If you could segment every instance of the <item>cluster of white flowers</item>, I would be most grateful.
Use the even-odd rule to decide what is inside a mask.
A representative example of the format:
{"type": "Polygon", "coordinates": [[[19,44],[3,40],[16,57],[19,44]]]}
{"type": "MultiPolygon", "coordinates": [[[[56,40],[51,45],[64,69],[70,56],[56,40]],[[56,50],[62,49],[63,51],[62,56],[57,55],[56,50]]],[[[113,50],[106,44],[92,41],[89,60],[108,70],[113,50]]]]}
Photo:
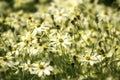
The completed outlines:
{"type": "Polygon", "coordinates": [[[120,5],[119,1],[115,1],[117,4],[116,8],[108,7],[104,5],[100,4],[99,0],[24,0],[11,0],[10,3],[7,3],[7,0],[3,0],[0,2],[6,3],[5,7],[6,7],[6,12],[2,11],[0,5],[0,80],[58,80],[82,80],[93,79],[97,80],[100,75],[102,79],[106,80],[110,78],[111,80],[114,79],[118,80],[120,69],[119,67],[120,63],[120,34],[120,10],[119,12],[120,5]],[[12,7],[8,7],[6,5],[11,5],[12,3],[12,7]],[[14,75],[17,76],[18,77],[14,77],[14,75]]]}
{"type": "Polygon", "coordinates": [[[50,72],[53,71],[53,67],[48,65],[50,64],[49,63],[41,62],[31,64],[29,59],[27,62],[28,63],[25,63],[21,64],[20,69],[21,67],[24,71],[28,70],[31,74],[35,74],[39,76],[40,77],[44,75],[50,75],[50,72]]]}

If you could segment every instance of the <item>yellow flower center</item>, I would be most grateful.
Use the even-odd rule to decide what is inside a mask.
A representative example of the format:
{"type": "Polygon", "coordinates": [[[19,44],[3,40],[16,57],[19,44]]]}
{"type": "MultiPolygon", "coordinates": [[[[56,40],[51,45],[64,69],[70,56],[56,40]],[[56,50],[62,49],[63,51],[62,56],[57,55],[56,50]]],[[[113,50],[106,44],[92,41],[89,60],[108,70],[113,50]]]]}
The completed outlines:
{"type": "Polygon", "coordinates": [[[104,54],[102,54],[102,57],[106,57],[106,55],[104,54]]]}
{"type": "Polygon", "coordinates": [[[29,64],[27,64],[27,67],[31,67],[31,65],[29,64]]]}
{"type": "Polygon", "coordinates": [[[90,60],[91,59],[90,56],[85,56],[86,61],[87,60],[90,60]]]}
{"type": "Polygon", "coordinates": [[[36,28],[37,27],[38,29],[41,25],[42,24],[37,24],[36,28]]]}
{"type": "Polygon", "coordinates": [[[59,13],[59,16],[62,16],[62,13],[59,13]]]}
{"type": "Polygon", "coordinates": [[[59,42],[61,42],[62,44],[63,40],[62,38],[61,38],[59,38],[59,42]]]}
{"type": "Polygon", "coordinates": [[[39,68],[42,69],[44,69],[44,66],[40,64],[39,63],[39,68]]]}
{"type": "Polygon", "coordinates": [[[13,51],[16,51],[17,49],[17,47],[15,47],[14,46],[13,51]]]}
{"type": "Polygon", "coordinates": [[[3,61],[7,61],[8,60],[7,57],[3,57],[3,61]]]}
{"type": "Polygon", "coordinates": [[[25,43],[28,43],[28,40],[26,39],[22,41],[25,43]]]}

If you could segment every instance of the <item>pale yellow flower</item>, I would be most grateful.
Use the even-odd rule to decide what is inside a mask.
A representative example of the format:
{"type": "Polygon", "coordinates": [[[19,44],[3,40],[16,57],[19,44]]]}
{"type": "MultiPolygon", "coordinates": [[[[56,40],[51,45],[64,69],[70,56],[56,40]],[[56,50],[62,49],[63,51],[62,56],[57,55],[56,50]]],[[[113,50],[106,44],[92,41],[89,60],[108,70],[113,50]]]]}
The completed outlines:
{"type": "Polygon", "coordinates": [[[37,28],[36,26],[32,33],[32,35],[36,36],[34,35],[39,34],[42,32],[47,32],[49,29],[49,27],[44,25],[45,24],[40,24],[42,25],[37,25],[37,28]]]}
{"type": "Polygon", "coordinates": [[[32,65],[30,60],[27,61],[27,62],[20,65],[19,67],[21,68],[25,71],[28,70],[31,74],[33,66],[32,65]]]}
{"type": "Polygon", "coordinates": [[[72,39],[66,34],[67,35],[61,35],[58,33],[55,35],[51,35],[50,39],[51,43],[52,44],[56,46],[64,46],[62,47],[66,48],[71,45],[71,43],[72,39]]]}
{"type": "Polygon", "coordinates": [[[66,19],[67,15],[68,16],[67,12],[66,14],[64,9],[60,9],[62,10],[57,10],[55,16],[55,21],[61,23],[63,20],[63,23],[66,19]]]}
{"type": "Polygon", "coordinates": [[[13,62],[13,58],[15,58],[10,55],[7,55],[5,56],[0,57],[0,67],[1,67],[0,71],[4,71],[8,70],[8,69],[13,67],[19,63],[17,62],[13,62]]]}
{"type": "Polygon", "coordinates": [[[34,67],[31,73],[34,74],[38,75],[40,77],[43,75],[50,75],[50,72],[53,71],[53,67],[48,64],[50,63],[41,62],[40,63],[36,63],[32,64],[34,67]]]}
{"type": "Polygon", "coordinates": [[[80,60],[79,60],[82,64],[87,63],[89,63],[91,66],[95,64],[96,63],[100,62],[99,61],[96,56],[96,55],[85,54],[87,55],[80,57],[80,60]]]}

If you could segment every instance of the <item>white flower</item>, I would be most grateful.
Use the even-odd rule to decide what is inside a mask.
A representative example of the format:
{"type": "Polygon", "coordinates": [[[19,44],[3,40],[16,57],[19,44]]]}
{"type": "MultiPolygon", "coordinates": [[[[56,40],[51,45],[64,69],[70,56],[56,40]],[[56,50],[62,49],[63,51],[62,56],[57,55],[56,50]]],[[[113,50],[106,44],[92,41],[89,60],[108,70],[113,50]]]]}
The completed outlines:
{"type": "Polygon", "coordinates": [[[73,12],[75,8],[78,4],[84,2],[81,0],[66,0],[65,4],[67,8],[68,10],[69,8],[69,13],[72,13],[73,12]]]}
{"type": "Polygon", "coordinates": [[[42,32],[47,32],[49,29],[50,28],[42,24],[41,25],[37,25],[37,27],[33,30],[32,35],[36,36],[34,35],[39,34],[42,32]]]}
{"type": "Polygon", "coordinates": [[[111,49],[111,51],[110,49],[108,53],[103,53],[96,55],[97,59],[100,61],[102,61],[106,58],[111,58],[113,55],[115,51],[113,50],[115,49],[111,49]]]}
{"type": "Polygon", "coordinates": [[[66,48],[67,48],[67,45],[68,47],[71,43],[71,40],[73,39],[69,38],[70,37],[66,34],[67,35],[61,35],[57,33],[56,35],[51,35],[51,40],[50,38],[51,44],[52,44],[56,46],[62,46],[66,48]]]}
{"type": "Polygon", "coordinates": [[[0,65],[3,66],[9,66],[9,67],[13,65],[11,64],[12,62],[13,57],[11,56],[2,56],[4,57],[0,57],[0,65]]]}
{"type": "Polygon", "coordinates": [[[14,65],[17,65],[17,62],[13,62],[13,58],[15,58],[10,55],[5,55],[7,56],[0,57],[0,67],[1,67],[0,71],[5,71],[9,69],[9,67],[14,67],[14,65]]]}
{"type": "Polygon", "coordinates": [[[86,55],[80,58],[80,62],[85,63],[89,63],[90,65],[94,65],[94,64],[99,62],[99,61],[96,56],[97,55],[88,55],[90,54],[86,55]]]}
{"type": "Polygon", "coordinates": [[[23,40],[19,43],[17,44],[22,48],[27,44],[29,43],[34,44],[32,43],[37,43],[37,39],[36,36],[35,36],[31,34],[33,33],[29,32],[24,33],[27,34],[25,36],[21,36],[21,40],[23,40]]]}
{"type": "Polygon", "coordinates": [[[61,22],[66,20],[66,16],[67,18],[68,14],[66,14],[64,9],[60,9],[62,10],[57,10],[55,16],[55,21],[61,23],[61,22]]]}
{"type": "Polygon", "coordinates": [[[110,18],[111,17],[107,15],[106,16],[105,11],[101,11],[101,13],[99,13],[98,17],[100,21],[102,20],[106,22],[109,22],[110,18]]]}
{"type": "Polygon", "coordinates": [[[58,6],[59,5],[54,2],[52,2],[50,8],[49,6],[49,10],[52,14],[55,13],[58,6]]]}
{"type": "Polygon", "coordinates": [[[33,66],[32,65],[29,59],[27,62],[28,63],[24,63],[19,66],[21,68],[25,71],[28,70],[31,74],[33,66]]]}
{"type": "Polygon", "coordinates": [[[40,77],[43,75],[50,75],[50,72],[53,71],[53,67],[48,65],[50,64],[49,63],[41,62],[40,63],[36,63],[32,64],[34,67],[32,73],[33,74],[35,74],[39,76],[40,77]]]}
{"type": "Polygon", "coordinates": [[[30,53],[30,55],[37,55],[39,51],[39,47],[35,47],[33,46],[28,49],[30,53]]]}
{"type": "Polygon", "coordinates": [[[82,31],[80,32],[81,38],[82,39],[78,42],[81,44],[89,44],[88,39],[91,37],[92,31],[88,30],[84,31],[86,32],[82,31]]]}

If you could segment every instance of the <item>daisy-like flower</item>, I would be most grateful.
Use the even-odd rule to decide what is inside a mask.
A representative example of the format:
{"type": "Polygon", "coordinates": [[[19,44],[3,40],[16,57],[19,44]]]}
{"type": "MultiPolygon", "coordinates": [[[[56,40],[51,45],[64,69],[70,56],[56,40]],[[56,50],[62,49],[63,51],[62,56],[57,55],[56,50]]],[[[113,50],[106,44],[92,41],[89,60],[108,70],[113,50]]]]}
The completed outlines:
{"type": "Polygon", "coordinates": [[[51,44],[52,44],[56,46],[64,46],[62,47],[67,48],[67,46],[71,45],[71,40],[72,40],[67,34],[65,35],[61,35],[58,33],[55,35],[51,35],[51,40],[50,38],[51,44]],[[53,37],[52,38],[52,36],[53,36],[53,37]]]}
{"type": "Polygon", "coordinates": [[[97,55],[92,55],[94,56],[87,54],[89,55],[86,55],[80,58],[80,62],[83,63],[88,63],[92,66],[93,65],[99,61],[96,56],[97,55]]]}
{"type": "Polygon", "coordinates": [[[111,51],[110,49],[108,53],[106,53],[103,51],[101,51],[101,53],[97,55],[96,56],[98,60],[99,58],[99,61],[102,61],[106,58],[111,58],[113,55],[115,51],[113,50],[115,49],[111,49],[111,51]]]}
{"type": "MultiPolygon", "coordinates": [[[[108,13],[108,15],[105,14],[106,10],[104,11],[100,11],[102,12],[97,15],[98,16],[100,21],[102,20],[106,22],[110,22],[109,21],[111,17],[108,13]]],[[[112,14],[108,9],[106,9],[110,12],[107,12],[112,14]]]]}
{"type": "Polygon", "coordinates": [[[35,74],[39,76],[40,77],[43,75],[50,75],[50,72],[53,71],[53,67],[48,64],[50,63],[41,62],[40,63],[36,63],[32,64],[34,67],[32,71],[32,74],[35,74]]]}
{"type": "Polygon", "coordinates": [[[33,31],[32,34],[32,35],[36,36],[35,35],[40,33],[43,32],[47,32],[49,29],[50,28],[42,24],[40,24],[42,25],[38,24],[33,31]]]}
{"type": "Polygon", "coordinates": [[[31,47],[28,49],[30,53],[30,55],[37,55],[39,51],[39,47],[38,46],[36,47],[32,47],[34,46],[31,47]]]}
{"type": "Polygon", "coordinates": [[[71,13],[73,12],[75,8],[78,4],[84,2],[81,0],[66,0],[65,2],[64,0],[64,5],[66,5],[66,9],[70,11],[68,12],[71,13]]]}
{"type": "Polygon", "coordinates": [[[33,66],[32,65],[29,59],[27,62],[20,65],[19,67],[23,69],[24,71],[28,70],[31,74],[33,66]]]}
{"type": "Polygon", "coordinates": [[[19,43],[18,44],[19,46],[23,47],[27,44],[30,43],[33,44],[31,43],[36,43],[37,41],[37,40],[36,36],[32,35],[32,33],[31,32],[27,32],[25,36],[21,36],[21,40],[23,40],[19,43]]]}
{"type": "Polygon", "coordinates": [[[4,57],[0,57],[0,65],[3,66],[9,66],[9,67],[13,65],[10,63],[14,63],[12,61],[13,57],[11,56],[2,56],[4,57]]]}
{"type": "Polygon", "coordinates": [[[85,32],[81,31],[79,34],[81,35],[81,40],[78,42],[81,44],[89,44],[88,40],[91,36],[92,32],[93,31],[87,30],[85,32]]]}
{"type": "Polygon", "coordinates": [[[57,10],[55,16],[55,21],[61,23],[61,22],[66,20],[66,16],[67,18],[68,14],[66,14],[64,9],[60,9],[62,10],[57,10]]]}
{"type": "Polygon", "coordinates": [[[15,58],[10,55],[7,55],[5,56],[0,57],[0,67],[1,67],[0,71],[5,71],[9,69],[9,67],[15,67],[13,66],[19,64],[17,62],[13,62],[13,58],[15,58]]]}
{"type": "Polygon", "coordinates": [[[50,8],[49,6],[49,10],[52,14],[55,13],[57,8],[58,8],[58,4],[54,2],[52,2],[50,8]]]}

